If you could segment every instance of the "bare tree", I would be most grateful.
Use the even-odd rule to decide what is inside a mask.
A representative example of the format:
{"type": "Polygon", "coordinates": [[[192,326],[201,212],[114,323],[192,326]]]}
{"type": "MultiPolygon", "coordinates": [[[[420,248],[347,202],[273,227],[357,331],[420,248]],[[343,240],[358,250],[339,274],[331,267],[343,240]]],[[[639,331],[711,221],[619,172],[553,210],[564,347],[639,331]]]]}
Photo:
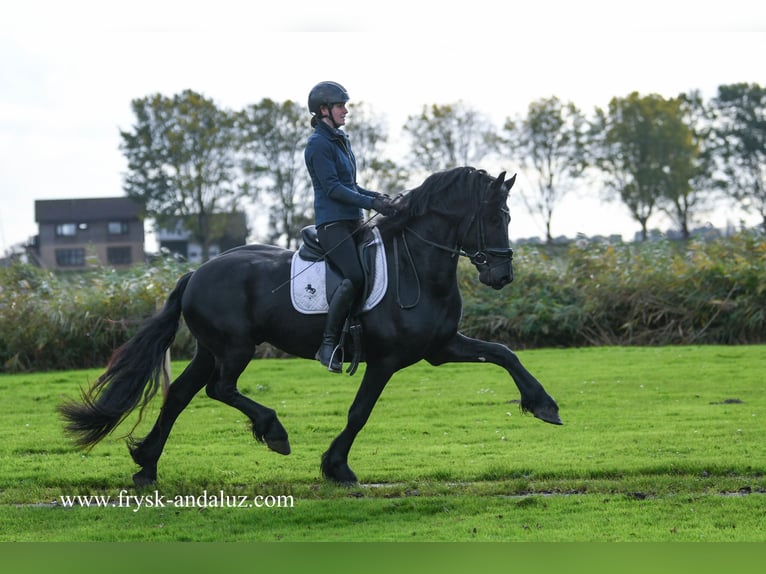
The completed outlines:
{"type": "Polygon", "coordinates": [[[531,215],[539,217],[545,225],[547,243],[552,242],[552,221],[555,208],[573,188],[587,166],[586,157],[588,126],[585,117],[573,103],[562,103],[556,96],[531,102],[526,117],[513,120],[508,118],[504,124],[505,142],[511,157],[516,158],[527,173],[527,178],[533,182],[534,189],[530,191],[522,189],[522,198],[531,215]]]}
{"type": "Polygon", "coordinates": [[[393,161],[385,157],[383,150],[388,141],[388,133],[386,125],[383,119],[375,114],[370,107],[363,102],[350,104],[349,120],[345,128],[351,139],[357,162],[357,182],[365,188],[383,193],[394,195],[402,191],[406,184],[408,177],[404,169],[393,161]]]}
{"type": "Polygon", "coordinates": [[[487,117],[462,102],[453,104],[424,106],[419,116],[409,116],[404,130],[411,140],[409,162],[412,168],[426,172],[431,172],[466,165],[476,165],[498,149],[499,139],[495,128],[487,117]]]}
{"type": "Polygon", "coordinates": [[[720,142],[718,157],[722,162],[726,176],[725,187],[731,197],[737,201],[746,211],[754,211],[760,215],[764,232],[766,232],[766,89],[757,84],[740,84],[719,86],[717,96],[711,101],[716,114],[716,134],[720,142]]]}

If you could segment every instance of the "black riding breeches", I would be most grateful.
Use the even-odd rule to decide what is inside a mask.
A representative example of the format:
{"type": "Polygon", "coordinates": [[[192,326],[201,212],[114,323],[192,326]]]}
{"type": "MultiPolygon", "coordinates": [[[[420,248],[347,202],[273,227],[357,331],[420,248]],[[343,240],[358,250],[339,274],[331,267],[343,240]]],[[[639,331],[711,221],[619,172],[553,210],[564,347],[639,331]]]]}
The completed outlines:
{"type": "Polygon", "coordinates": [[[349,220],[328,223],[317,227],[317,234],[320,245],[326,252],[326,258],[340,271],[343,276],[351,281],[358,296],[364,287],[364,272],[359,257],[354,234],[361,225],[361,221],[349,220]]]}

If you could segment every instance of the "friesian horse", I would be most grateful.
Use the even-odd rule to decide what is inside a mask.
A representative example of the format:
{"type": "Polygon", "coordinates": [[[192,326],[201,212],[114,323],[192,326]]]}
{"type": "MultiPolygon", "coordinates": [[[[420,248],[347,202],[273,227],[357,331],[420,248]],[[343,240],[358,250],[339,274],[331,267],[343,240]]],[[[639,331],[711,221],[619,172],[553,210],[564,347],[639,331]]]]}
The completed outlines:
{"type": "MultiPolygon", "coordinates": [[[[519,389],[521,409],[548,423],[561,424],[557,404],[511,350],[501,344],[469,338],[458,332],[462,303],[457,280],[459,256],[467,256],[477,270],[482,283],[498,290],[513,281],[512,256],[508,235],[510,216],[506,201],[516,176],[505,181],[505,171],[495,178],[475,168],[461,167],[431,174],[420,186],[399,196],[400,213],[374,221],[385,247],[390,285],[378,305],[360,315],[362,356],[366,364],[362,381],[348,412],[346,425],[322,456],[321,471],[326,479],[343,484],[357,484],[357,478],[347,462],[355,438],[367,421],[386,384],[394,373],[423,359],[435,366],[450,362],[489,362],[506,369],[519,389]]],[[[274,246],[256,244],[231,249],[179,278],[161,311],[144,323],[132,338],[115,350],[106,370],[80,400],[58,407],[79,447],[91,447],[114,430],[135,407],[144,408],[159,388],[165,357],[178,329],[181,315],[196,341],[196,353],[186,368],[165,391],[161,412],[149,434],[140,441],[129,440],[129,451],[140,469],[133,477],[136,486],[150,485],[157,480],[157,464],[176,418],[204,386],[209,396],[241,411],[251,420],[254,437],[279,454],[290,454],[288,436],[275,411],[239,393],[236,381],[253,357],[256,346],[266,341],[293,356],[313,359],[321,340],[325,316],[299,313],[294,309],[288,288],[281,288],[290,281],[292,251],[274,246]]]]}

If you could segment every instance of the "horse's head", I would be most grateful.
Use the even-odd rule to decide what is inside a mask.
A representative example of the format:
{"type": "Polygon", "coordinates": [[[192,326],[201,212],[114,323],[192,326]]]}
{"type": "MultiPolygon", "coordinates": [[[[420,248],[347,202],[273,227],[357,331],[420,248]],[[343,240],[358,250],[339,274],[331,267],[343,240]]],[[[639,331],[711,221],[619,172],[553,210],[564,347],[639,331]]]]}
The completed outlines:
{"type": "Polygon", "coordinates": [[[470,222],[463,240],[463,248],[479,273],[479,278],[482,283],[496,289],[500,289],[513,281],[513,269],[512,265],[513,251],[510,247],[509,234],[510,214],[507,205],[508,194],[515,181],[516,175],[505,181],[505,172],[503,172],[491,182],[486,190],[482,190],[477,196],[473,213],[469,217],[470,222]]]}
{"type": "Polygon", "coordinates": [[[505,181],[505,171],[494,179],[484,171],[469,167],[460,167],[431,174],[421,186],[397,197],[399,214],[384,218],[378,225],[392,233],[407,232],[432,247],[457,255],[467,256],[479,272],[480,282],[499,290],[513,280],[512,258],[514,252],[509,246],[508,228],[510,219],[507,203],[508,194],[515,181],[516,175],[505,181]],[[420,219],[436,216],[435,222],[419,228],[417,223],[420,219]]]}

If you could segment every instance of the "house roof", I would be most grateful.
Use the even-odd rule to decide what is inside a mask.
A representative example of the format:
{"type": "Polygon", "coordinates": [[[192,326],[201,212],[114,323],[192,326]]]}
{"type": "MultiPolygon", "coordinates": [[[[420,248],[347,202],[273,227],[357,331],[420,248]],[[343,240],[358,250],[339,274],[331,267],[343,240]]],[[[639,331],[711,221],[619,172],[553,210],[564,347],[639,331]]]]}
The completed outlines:
{"type": "Polygon", "coordinates": [[[127,197],[113,197],[107,198],[62,199],[58,200],[35,200],[35,221],[39,223],[57,223],[70,222],[74,223],[96,221],[108,219],[120,220],[141,218],[141,206],[133,200],[127,197]]]}

